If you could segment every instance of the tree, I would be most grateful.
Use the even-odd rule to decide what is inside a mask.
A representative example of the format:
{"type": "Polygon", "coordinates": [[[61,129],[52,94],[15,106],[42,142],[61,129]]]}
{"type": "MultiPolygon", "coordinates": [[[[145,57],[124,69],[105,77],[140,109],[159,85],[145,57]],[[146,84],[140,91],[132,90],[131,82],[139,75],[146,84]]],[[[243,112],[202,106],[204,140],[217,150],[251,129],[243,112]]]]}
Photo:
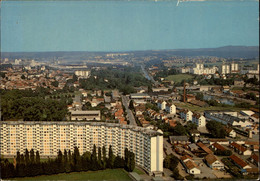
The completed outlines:
{"type": "Polygon", "coordinates": [[[26,78],[24,74],[23,76],[22,74],[21,79],[25,79],[26,78]]]}
{"type": "Polygon", "coordinates": [[[114,166],[114,162],[113,164],[114,161],[114,159],[113,156],[114,158],[113,154],[112,147],[110,144],[109,149],[108,161],[107,165],[109,166],[107,167],[112,169],[114,166]]]}
{"type": "Polygon", "coordinates": [[[30,163],[29,152],[26,148],[25,155],[25,164],[28,165],[30,163]]]}
{"type": "Polygon", "coordinates": [[[101,151],[101,147],[98,147],[98,166],[100,170],[102,167],[102,160],[101,151]]]}
{"type": "Polygon", "coordinates": [[[21,154],[21,158],[20,162],[21,164],[25,164],[25,159],[23,154],[21,154]]]}
{"type": "Polygon", "coordinates": [[[34,163],[35,162],[35,158],[34,151],[32,148],[30,151],[30,163],[34,163]]]}
{"type": "Polygon", "coordinates": [[[225,130],[224,125],[219,122],[215,121],[210,121],[206,123],[206,127],[207,129],[211,134],[214,138],[225,138],[226,135],[227,137],[227,134],[225,130]]]}
{"type": "Polygon", "coordinates": [[[200,92],[196,94],[196,99],[199,100],[203,101],[204,98],[203,93],[200,92]]]}
{"type": "Polygon", "coordinates": [[[18,150],[17,153],[16,160],[17,164],[20,164],[21,163],[21,159],[20,152],[18,150]]]}
{"type": "Polygon", "coordinates": [[[186,133],[186,129],[184,128],[185,127],[180,124],[176,124],[178,125],[174,127],[173,132],[174,130],[174,135],[185,135],[186,133]]]}
{"type": "Polygon", "coordinates": [[[40,162],[40,155],[38,149],[36,152],[36,163],[39,164],[40,162]]]}
{"type": "Polygon", "coordinates": [[[134,108],[133,100],[131,100],[129,104],[129,109],[133,110],[134,108]]]}
{"type": "Polygon", "coordinates": [[[51,83],[52,86],[57,87],[59,86],[59,82],[57,81],[55,81],[51,83]]]}
{"type": "Polygon", "coordinates": [[[102,148],[102,158],[103,164],[103,168],[106,168],[106,164],[107,160],[106,155],[106,149],[104,145],[102,148]]]}
{"type": "Polygon", "coordinates": [[[79,147],[74,147],[73,158],[73,163],[75,171],[80,171],[81,167],[81,163],[80,154],[78,148],[79,147]]]}
{"type": "Polygon", "coordinates": [[[130,161],[129,166],[129,172],[132,172],[134,170],[135,166],[135,154],[132,152],[130,152],[129,155],[130,159],[129,157],[130,161]]]}
{"type": "Polygon", "coordinates": [[[114,166],[115,164],[115,168],[124,168],[124,159],[118,155],[115,157],[114,166]]]}
{"type": "Polygon", "coordinates": [[[176,167],[177,169],[177,166],[179,162],[178,158],[176,157],[172,154],[168,155],[167,154],[166,158],[165,158],[163,163],[165,168],[167,168],[173,171],[176,167]]]}
{"type": "Polygon", "coordinates": [[[93,170],[97,170],[98,168],[97,157],[96,148],[95,144],[94,144],[91,156],[91,161],[93,169],[93,170]]]}

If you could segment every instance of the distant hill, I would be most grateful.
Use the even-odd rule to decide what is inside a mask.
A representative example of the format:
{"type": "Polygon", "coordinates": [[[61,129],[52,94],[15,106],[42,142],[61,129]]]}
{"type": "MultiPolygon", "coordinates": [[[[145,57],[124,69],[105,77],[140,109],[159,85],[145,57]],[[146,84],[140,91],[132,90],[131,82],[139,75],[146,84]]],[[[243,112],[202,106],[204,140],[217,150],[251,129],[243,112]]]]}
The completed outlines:
{"type": "MultiPolygon", "coordinates": [[[[158,56],[213,56],[227,58],[254,58],[259,57],[259,46],[224,46],[226,47],[212,48],[189,49],[183,49],[161,50],[155,50],[133,51],[123,51],[126,53],[131,53],[135,56],[157,55],[158,56]]],[[[57,58],[71,60],[85,60],[88,58],[96,56],[101,56],[112,52],[101,52],[73,51],[69,52],[68,50],[63,52],[2,52],[1,55],[2,58],[9,58],[13,59],[17,58],[30,59],[53,59],[57,58]]],[[[117,53],[116,51],[112,53],[117,53]]],[[[122,53],[124,52],[119,52],[122,53]]]]}

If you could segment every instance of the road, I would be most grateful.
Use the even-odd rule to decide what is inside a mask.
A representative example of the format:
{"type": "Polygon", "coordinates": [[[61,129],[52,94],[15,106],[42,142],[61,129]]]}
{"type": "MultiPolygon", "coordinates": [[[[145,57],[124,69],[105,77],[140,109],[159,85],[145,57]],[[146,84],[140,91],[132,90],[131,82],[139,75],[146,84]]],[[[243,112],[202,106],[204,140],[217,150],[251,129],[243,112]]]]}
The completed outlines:
{"type": "Polygon", "coordinates": [[[129,106],[129,101],[127,97],[123,95],[122,96],[122,102],[125,108],[127,114],[126,118],[127,116],[127,119],[131,122],[128,124],[137,126],[134,115],[133,114],[131,110],[130,111],[128,104],[129,106]]]}
{"type": "Polygon", "coordinates": [[[150,80],[156,85],[158,85],[158,82],[154,80],[152,76],[151,77],[145,69],[143,65],[141,65],[141,68],[143,72],[146,79],[150,80]]]}

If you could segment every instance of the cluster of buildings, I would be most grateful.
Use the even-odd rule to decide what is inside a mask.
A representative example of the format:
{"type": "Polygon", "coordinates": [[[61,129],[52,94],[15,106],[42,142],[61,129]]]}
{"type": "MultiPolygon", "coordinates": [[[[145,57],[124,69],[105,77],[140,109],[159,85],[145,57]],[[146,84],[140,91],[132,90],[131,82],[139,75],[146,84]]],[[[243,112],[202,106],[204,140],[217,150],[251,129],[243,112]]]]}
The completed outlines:
{"type": "MultiPolygon", "coordinates": [[[[30,89],[34,90],[38,87],[50,88],[52,90],[56,90],[63,89],[66,84],[68,80],[73,78],[73,74],[77,75],[77,79],[84,79],[90,77],[90,70],[83,69],[81,68],[87,66],[75,65],[68,65],[64,66],[60,65],[52,67],[44,62],[38,62],[34,60],[26,61],[28,60],[16,59],[13,61],[8,60],[4,60],[3,68],[1,68],[1,73],[5,75],[0,80],[0,88],[9,90],[14,89],[24,90],[25,89],[30,89]]],[[[69,86],[78,87],[80,82],[76,81],[69,86]]]]}
{"type": "Polygon", "coordinates": [[[231,162],[238,167],[239,171],[243,174],[252,174],[258,173],[259,157],[259,141],[249,141],[241,139],[218,139],[202,138],[198,139],[194,144],[190,142],[187,136],[170,136],[169,139],[171,144],[173,144],[175,148],[175,152],[177,155],[187,173],[195,175],[200,175],[204,169],[201,166],[205,163],[210,169],[215,170],[223,171],[230,165],[226,165],[227,163],[223,162],[218,155],[219,153],[229,151],[230,155],[225,156],[225,159],[227,159],[231,162]],[[201,162],[201,157],[203,162],[201,162]]]}
{"type": "Polygon", "coordinates": [[[234,62],[230,63],[224,63],[218,67],[216,66],[208,67],[204,67],[204,64],[200,63],[197,63],[196,62],[195,67],[183,67],[179,69],[180,73],[189,73],[197,75],[217,75],[215,76],[216,78],[218,73],[223,75],[230,74],[244,74],[248,75],[249,78],[251,78],[255,75],[258,79],[259,81],[259,65],[258,63],[256,67],[248,67],[244,66],[244,67],[239,66],[239,64],[234,62]]]}

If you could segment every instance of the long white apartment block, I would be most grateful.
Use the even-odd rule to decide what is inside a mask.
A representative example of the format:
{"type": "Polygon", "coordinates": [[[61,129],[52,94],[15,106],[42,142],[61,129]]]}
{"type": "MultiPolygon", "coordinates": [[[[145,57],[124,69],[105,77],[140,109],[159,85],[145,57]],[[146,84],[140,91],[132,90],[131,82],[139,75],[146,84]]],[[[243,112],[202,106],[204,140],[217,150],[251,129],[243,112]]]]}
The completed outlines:
{"type": "Polygon", "coordinates": [[[26,147],[29,151],[30,149],[39,150],[41,157],[51,157],[56,156],[59,150],[64,151],[64,149],[73,151],[75,146],[79,147],[80,155],[87,151],[91,152],[94,144],[98,147],[106,146],[107,152],[111,144],[114,155],[118,155],[124,157],[124,151],[126,147],[135,154],[136,164],[140,166],[150,174],[154,172],[163,172],[163,136],[162,131],[156,131],[140,127],[129,125],[124,125],[108,123],[92,122],[48,122],[26,121],[0,121],[0,154],[6,157],[12,157],[16,155],[17,151],[24,154],[26,147]]]}

